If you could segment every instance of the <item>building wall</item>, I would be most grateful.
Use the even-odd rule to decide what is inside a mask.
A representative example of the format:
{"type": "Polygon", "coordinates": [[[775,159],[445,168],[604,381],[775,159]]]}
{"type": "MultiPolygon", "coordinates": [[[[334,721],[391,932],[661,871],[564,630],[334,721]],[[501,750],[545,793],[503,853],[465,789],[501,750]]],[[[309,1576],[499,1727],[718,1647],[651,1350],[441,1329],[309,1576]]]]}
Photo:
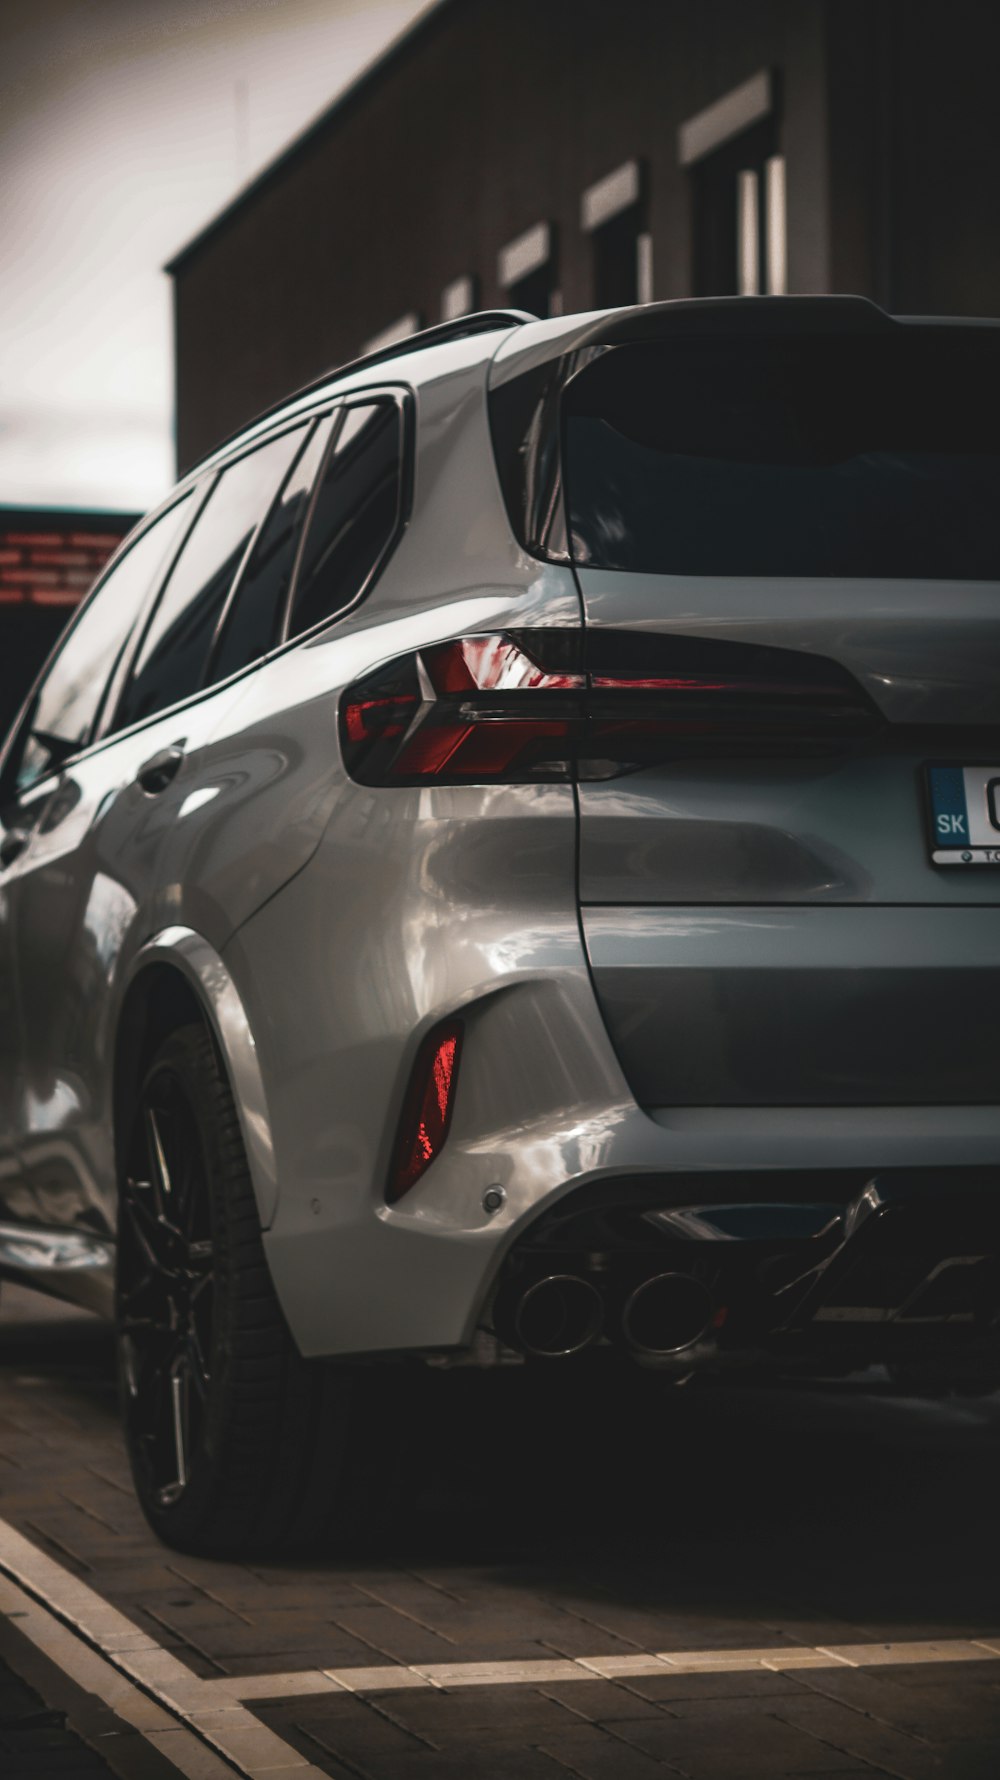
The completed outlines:
{"type": "Polygon", "coordinates": [[[992,85],[996,20],[989,0],[774,0],[513,0],[449,0],[175,264],[178,458],[183,469],[264,406],[359,352],[365,342],[405,312],[437,321],[444,286],[466,273],[478,279],[477,307],[504,303],[496,259],[501,246],[541,220],[555,225],[558,286],[565,311],[594,305],[593,248],[578,215],[582,191],[625,160],[642,162],[657,299],[692,295],[695,177],[678,160],[678,127],[763,68],[776,77],[775,141],[787,166],[788,288],[793,291],[856,290],[903,310],[977,312],[1000,309],[1000,234],[992,222],[999,157],[992,85]]]}
{"type": "Polygon", "coordinates": [[[690,178],[677,164],[677,130],[684,120],[766,66],[781,69],[789,160],[792,275],[799,289],[820,289],[825,282],[822,159],[822,0],[615,0],[450,0],[368,87],[291,155],[176,268],[178,457],[184,468],[264,405],[357,352],[366,340],[404,311],[416,311],[426,324],[439,319],[442,288],[453,278],[475,273],[480,307],[504,302],[496,260],[500,247],[541,219],[556,225],[559,286],[566,311],[592,305],[591,242],[579,226],[580,195],[588,185],[631,157],[646,163],[657,297],[683,296],[690,291],[690,178]]]}
{"type": "Polygon", "coordinates": [[[996,224],[1000,178],[1000,115],[995,79],[1000,51],[1000,6],[991,0],[828,0],[826,28],[831,289],[860,289],[896,313],[1000,315],[1000,231],[996,224]]]}

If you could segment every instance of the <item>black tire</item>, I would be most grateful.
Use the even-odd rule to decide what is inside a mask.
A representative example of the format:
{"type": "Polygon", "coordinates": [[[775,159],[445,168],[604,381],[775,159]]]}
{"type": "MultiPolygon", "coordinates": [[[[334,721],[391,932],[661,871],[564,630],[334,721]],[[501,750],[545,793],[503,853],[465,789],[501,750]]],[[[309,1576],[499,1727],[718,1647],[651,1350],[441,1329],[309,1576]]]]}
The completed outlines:
{"type": "Polygon", "coordinates": [[[346,1370],[301,1359],[284,1320],[265,1259],[258,1216],[234,1102],[215,1044],[205,1028],[194,1023],[177,1030],[162,1043],[143,1078],[133,1123],[121,1160],[117,1299],[119,1374],[125,1436],[139,1501],[154,1532],[179,1550],[224,1555],[310,1545],[322,1538],[333,1513],[351,1420],[351,1376],[346,1370]]]}

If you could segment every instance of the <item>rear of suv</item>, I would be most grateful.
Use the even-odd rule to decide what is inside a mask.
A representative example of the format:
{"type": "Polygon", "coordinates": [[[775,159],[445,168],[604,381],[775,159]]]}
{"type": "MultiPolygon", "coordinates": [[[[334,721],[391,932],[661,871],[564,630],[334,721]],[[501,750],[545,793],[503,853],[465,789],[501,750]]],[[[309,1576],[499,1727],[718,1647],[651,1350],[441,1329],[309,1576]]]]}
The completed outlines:
{"type": "Polygon", "coordinates": [[[151,1522],[174,1544],[224,1550],[302,1535],[336,1510],[335,1474],[354,1457],[356,1414],[392,1362],[474,1365],[623,1357],[664,1371],[842,1370],[885,1360],[903,1377],[992,1385],[1000,1373],[998,1045],[987,994],[1000,954],[997,453],[989,417],[1000,334],[992,324],[895,320],[859,298],[683,302],[540,322],[502,311],[431,331],[302,392],[201,465],[128,542],[41,677],[0,763],[0,1198],[0,1268],[117,1314],[125,1421],[138,1491],[151,1522]]]}

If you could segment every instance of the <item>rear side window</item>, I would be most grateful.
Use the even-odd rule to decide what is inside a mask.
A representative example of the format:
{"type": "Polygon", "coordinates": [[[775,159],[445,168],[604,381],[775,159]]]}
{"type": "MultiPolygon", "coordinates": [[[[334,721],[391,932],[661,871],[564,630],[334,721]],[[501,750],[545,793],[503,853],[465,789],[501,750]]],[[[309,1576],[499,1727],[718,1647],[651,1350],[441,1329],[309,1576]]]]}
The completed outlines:
{"type": "Polygon", "coordinates": [[[237,586],[232,608],[225,618],[221,637],[212,663],[210,677],[214,684],[264,656],[281,640],[281,628],[299,540],[311,490],[317,476],[330,433],[330,417],[323,418],[288,475],[279,496],[260,531],[249,562],[237,586]]]}
{"type": "Polygon", "coordinates": [[[23,724],[5,775],[13,788],[20,794],[87,743],[107,686],[147,598],[192,512],[192,494],[188,494],[152,524],[110,571],[73,626],[38,689],[23,724]]]}
{"type": "Polygon", "coordinates": [[[178,558],[146,632],[117,713],[115,727],[119,729],[162,710],[197,691],[202,682],[212,640],[230,588],[251,537],[301,440],[301,430],[280,436],[235,462],[221,474],[178,558]]]}
{"type": "Polygon", "coordinates": [[[349,407],[330,454],[314,503],[297,583],[289,634],[296,636],[346,608],[358,598],[382,562],[395,537],[400,518],[403,457],[401,412],[396,402],[389,400],[349,407]]]}
{"type": "Polygon", "coordinates": [[[572,380],[564,399],[564,467],[572,555],[581,565],[669,574],[801,577],[996,578],[1000,573],[1000,451],[996,431],[1000,330],[901,328],[872,335],[696,340],[610,349],[572,380]]]}

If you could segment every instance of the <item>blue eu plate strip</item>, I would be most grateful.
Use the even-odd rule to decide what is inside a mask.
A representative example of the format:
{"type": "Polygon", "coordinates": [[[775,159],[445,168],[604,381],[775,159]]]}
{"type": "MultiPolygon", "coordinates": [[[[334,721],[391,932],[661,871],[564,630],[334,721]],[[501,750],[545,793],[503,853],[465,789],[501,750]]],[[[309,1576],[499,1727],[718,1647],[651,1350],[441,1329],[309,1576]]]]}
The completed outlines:
{"type": "Polygon", "coordinates": [[[943,847],[969,846],[970,836],[964,773],[962,767],[932,767],[929,772],[934,839],[937,845],[943,847]]]}

